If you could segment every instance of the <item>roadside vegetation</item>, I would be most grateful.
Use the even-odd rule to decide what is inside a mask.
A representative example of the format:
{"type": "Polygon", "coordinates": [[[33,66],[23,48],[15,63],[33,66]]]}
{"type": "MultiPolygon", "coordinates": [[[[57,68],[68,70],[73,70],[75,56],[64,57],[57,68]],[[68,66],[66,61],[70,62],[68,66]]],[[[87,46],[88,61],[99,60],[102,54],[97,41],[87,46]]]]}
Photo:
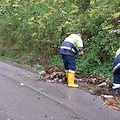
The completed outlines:
{"type": "Polygon", "coordinates": [[[47,65],[58,66],[63,69],[63,65],[61,57],[59,53],[59,49],[62,42],[69,34],[74,33],[81,31],[83,32],[84,54],[82,57],[77,58],[77,71],[81,71],[84,74],[88,74],[92,76],[96,76],[107,77],[112,80],[112,66],[116,50],[120,47],[120,4],[119,0],[1,0],[0,3],[0,57],[6,59],[12,60],[24,64],[28,64],[32,66],[36,65],[38,67],[43,69],[42,65],[47,65]]]}

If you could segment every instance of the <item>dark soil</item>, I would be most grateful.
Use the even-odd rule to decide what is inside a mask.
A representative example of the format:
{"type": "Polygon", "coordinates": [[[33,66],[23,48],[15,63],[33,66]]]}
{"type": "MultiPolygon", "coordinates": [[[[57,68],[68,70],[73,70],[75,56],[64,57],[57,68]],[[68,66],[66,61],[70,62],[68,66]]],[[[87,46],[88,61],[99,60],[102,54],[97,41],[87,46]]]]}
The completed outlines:
{"type": "MultiPolygon", "coordinates": [[[[84,75],[79,72],[75,74],[75,83],[79,84],[79,89],[81,89],[85,91],[90,93],[91,94],[99,96],[105,95],[109,96],[113,96],[112,100],[111,98],[103,98],[104,101],[107,107],[109,106],[113,106],[111,107],[116,110],[120,110],[120,93],[117,95],[115,95],[113,90],[112,88],[112,84],[111,84],[109,79],[107,78],[95,77],[97,76],[92,77],[88,75],[84,75]]],[[[55,83],[60,84],[67,84],[67,81],[66,76],[63,70],[62,70],[58,67],[48,67],[44,70],[45,74],[44,73],[42,77],[41,74],[42,76],[41,72],[43,71],[39,71],[39,73],[38,80],[45,82],[55,83]]]]}

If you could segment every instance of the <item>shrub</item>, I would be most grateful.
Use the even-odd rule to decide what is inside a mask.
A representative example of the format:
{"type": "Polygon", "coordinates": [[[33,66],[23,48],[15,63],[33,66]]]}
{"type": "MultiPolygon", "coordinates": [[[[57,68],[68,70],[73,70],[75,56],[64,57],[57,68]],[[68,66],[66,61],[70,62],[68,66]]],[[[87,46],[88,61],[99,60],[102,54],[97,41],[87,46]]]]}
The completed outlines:
{"type": "Polygon", "coordinates": [[[87,74],[99,75],[101,72],[105,73],[105,71],[110,70],[108,66],[112,67],[111,65],[113,61],[114,57],[114,53],[120,45],[119,39],[120,37],[120,23],[119,25],[120,17],[120,2],[117,0],[107,0],[103,1],[99,0],[51,0],[26,0],[28,1],[20,0],[0,0],[0,24],[1,22],[0,31],[0,55],[3,57],[8,57],[13,59],[17,59],[17,61],[21,60],[26,54],[26,56],[32,64],[37,63],[38,58],[42,56],[42,58],[47,59],[53,57],[51,60],[51,64],[54,65],[58,64],[61,66],[62,62],[59,58],[58,53],[59,55],[59,49],[62,42],[69,34],[74,33],[81,31],[83,32],[84,52],[85,52],[84,56],[80,60],[81,65],[77,65],[78,70],[81,70],[87,74]],[[103,65],[105,70],[101,70],[103,65]],[[99,70],[93,70],[97,68],[99,70]]]}

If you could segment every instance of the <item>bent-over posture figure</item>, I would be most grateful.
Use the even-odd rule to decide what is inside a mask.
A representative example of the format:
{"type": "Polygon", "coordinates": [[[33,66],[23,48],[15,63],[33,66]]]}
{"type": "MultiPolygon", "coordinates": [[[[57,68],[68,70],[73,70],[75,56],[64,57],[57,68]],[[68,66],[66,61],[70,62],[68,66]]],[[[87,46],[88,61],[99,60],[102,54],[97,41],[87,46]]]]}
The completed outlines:
{"type": "Polygon", "coordinates": [[[76,34],[72,34],[67,37],[63,42],[60,49],[60,53],[62,56],[65,70],[67,78],[69,88],[70,87],[79,87],[78,85],[74,83],[74,82],[76,67],[75,54],[76,56],[79,52],[79,55],[82,55],[83,53],[83,44],[82,40],[81,36],[82,38],[82,34],[83,33],[79,32],[76,34]]]}

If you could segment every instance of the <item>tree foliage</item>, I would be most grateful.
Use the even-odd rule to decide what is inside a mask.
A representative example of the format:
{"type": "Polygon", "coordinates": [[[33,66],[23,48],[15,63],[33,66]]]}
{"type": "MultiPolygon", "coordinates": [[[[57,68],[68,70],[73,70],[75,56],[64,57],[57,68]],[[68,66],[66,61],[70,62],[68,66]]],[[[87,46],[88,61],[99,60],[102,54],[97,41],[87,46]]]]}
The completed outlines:
{"type": "MultiPolygon", "coordinates": [[[[120,36],[120,2],[117,0],[58,0],[2,0],[0,2],[0,24],[1,22],[0,31],[0,55],[2,56],[21,60],[27,57],[31,61],[37,62],[41,57],[49,59],[49,57],[54,56],[59,55],[59,49],[62,42],[69,34],[79,32],[77,31],[82,31],[83,33],[84,50],[85,52],[84,56],[81,58],[77,65],[77,69],[82,71],[86,73],[93,74],[95,75],[101,73],[102,71],[95,73],[99,68],[103,66],[108,68],[107,71],[109,71],[112,67],[112,62],[114,58],[114,52],[119,48],[120,44],[119,40],[120,36]]],[[[56,56],[54,61],[54,58],[52,61],[57,63],[57,65],[59,60],[56,62],[56,56]]],[[[57,59],[60,59],[59,56],[57,56],[57,59]]]]}

